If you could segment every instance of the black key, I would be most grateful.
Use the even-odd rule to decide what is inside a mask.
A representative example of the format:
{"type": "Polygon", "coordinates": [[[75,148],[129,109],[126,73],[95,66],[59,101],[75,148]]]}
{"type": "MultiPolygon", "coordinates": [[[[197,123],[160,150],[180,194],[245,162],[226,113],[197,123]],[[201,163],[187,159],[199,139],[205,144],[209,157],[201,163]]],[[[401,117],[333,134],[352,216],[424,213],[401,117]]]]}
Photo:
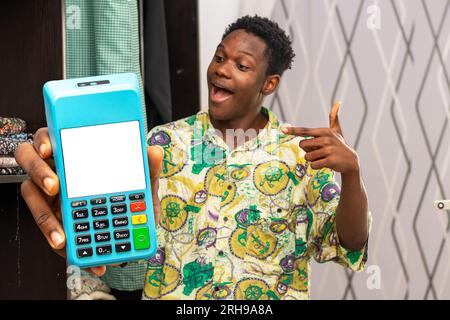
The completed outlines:
{"type": "Polygon", "coordinates": [[[83,207],[87,205],[87,201],[83,200],[79,200],[81,201],[75,201],[71,202],[71,204],[72,208],[83,207]]]}
{"type": "Polygon", "coordinates": [[[93,254],[92,248],[89,247],[89,248],[78,249],[77,252],[78,257],[80,258],[91,257],[93,254]]]}
{"type": "Polygon", "coordinates": [[[131,250],[131,243],[129,242],[125,242],[127,243],[123,243],[117,244],[115,246],[116,252],[126,252],[131,250]]]}
{"type": "Polygon", "coordinates": [[[104,245],[106,246],[101,246],[96,248],[96,251],[98,255],[102,255],[111,254],[112,252],[112,246],[110,245],[104,245]]]}
{"type": "Polygon", "coordinates": [[[83,235],[81,236],[77,236],[76,239],[76,244],[79,245],[86,245],[91,243],[91,236],[89,235],[83,235]]]}
{"type": "Polygon", "coordinates": [[[128,217],[124,217],[120,218],[117,218],[113,219],[113,226],[115,227],[124,226],[128,225],[128,217]]]}
{"type": "Polygon", "coordinates": [[[127,212],[127,208],[126,204],[121,204],[119,205],[115,205],[111,206],[112,215],[113,214],[122,214],[127,212]]]}
{"type": "Polygon", "coordinates": [[[98,242],[102,242],[109,241],[111,240],[110,233],[108,232],[106,233],[96,233],[95,236],[95,241],[98,242]]]}
{"type": "Polygon", "coordinates": [[[144,193],[140,193],[136,194],[131,194],[129,195],[129,199],[133,201],[135,200],[139,200],[144,199],[145,196],[144,193]]]}
{"type": "Polygon", "coordinates": [[[93,222],[94,228],[95,230],[104,229],[109,227],[109,221],[107,220],[98,220],[100,221],[95,221],[93,222]]]}
{"type": "Polygon", "coordinates": [[[118,195],[116,196],[111,196],[110,198],[110,202],[113,203],[120,202],[124,202],[126,198],[125,195],[118,195]]]}
{"type": "Polygon", "coordinates": [[[74,229],[76,233],[81,232],[88,231],[90,229],[89,224],[89,222],[85,222],[81,223],[75,223],[74,225],[74,229]]]}
{"type": "Polygon", "coordinates": [[[96,207],[91,209],[92,215],[94,217],[102,216],[107,215],[108,211],[107,212],[107,207],[96,207]]]}
{"type": "Polygon", "coordinates": [[[106,202],[106,198],[102,197],[104,198],[95,198],[90,200],[91,205],[96,205],[105,204],[106,202]]]}
{"type": "Polygon", "coordinates": [[[130,234],[129,230],[121,230],[117,231],[114,231],[114,236],[115,240],[128,239],[130,236],[130,234]]]}
{"type": "Polygon", "coordinates": [[[74,210],[72,211],[73,215],[73,219],[77,220],[78,219],[84,219],[88,218],[88,210],[86,209],[77,209],[79,210],[74,210]]]}

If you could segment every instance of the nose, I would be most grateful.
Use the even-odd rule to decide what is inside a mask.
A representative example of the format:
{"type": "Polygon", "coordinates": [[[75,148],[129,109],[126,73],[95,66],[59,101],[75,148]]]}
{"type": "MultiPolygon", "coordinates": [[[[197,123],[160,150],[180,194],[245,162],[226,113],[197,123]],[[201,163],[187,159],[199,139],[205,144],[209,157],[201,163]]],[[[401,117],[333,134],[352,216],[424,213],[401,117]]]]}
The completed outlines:
{"type": "Polygon", "coordinates": [[[229,79],[231,78],[231,73],[229,64],[226,62],[222,62],[222,63],[217,65],[215,72],[217,76],[222,77],[229,79]]]}

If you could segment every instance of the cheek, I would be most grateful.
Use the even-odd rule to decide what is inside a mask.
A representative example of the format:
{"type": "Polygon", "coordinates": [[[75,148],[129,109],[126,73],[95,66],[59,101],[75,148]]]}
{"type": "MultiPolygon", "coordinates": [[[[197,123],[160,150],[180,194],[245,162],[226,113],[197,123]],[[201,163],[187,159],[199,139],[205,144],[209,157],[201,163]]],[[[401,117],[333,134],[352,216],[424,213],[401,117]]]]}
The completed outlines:
{"type": "Polygon", "coordinates": [[[209,81],[211,74],[210,68],[209,66],[206,72],[206,74],[208,81],[209,81]]]}
{"type": "Polygon", "coordinates": [[[213,73],[214,73],[214,66],[213,62],[211,62],[208,67],[207,70],[207,74],[208,80],[213,73]]]}
{"type": "Polygon", "coordinates": [[[243,79],[241,80],[239,85],[241,89],[240,92],[243,92],[242,96],[246,97],[246,100],[254,100],[258,98],[260,93],[262,89],[262,84],[261,84],[253,78],[249,77],[250,78],[243,79]]]}

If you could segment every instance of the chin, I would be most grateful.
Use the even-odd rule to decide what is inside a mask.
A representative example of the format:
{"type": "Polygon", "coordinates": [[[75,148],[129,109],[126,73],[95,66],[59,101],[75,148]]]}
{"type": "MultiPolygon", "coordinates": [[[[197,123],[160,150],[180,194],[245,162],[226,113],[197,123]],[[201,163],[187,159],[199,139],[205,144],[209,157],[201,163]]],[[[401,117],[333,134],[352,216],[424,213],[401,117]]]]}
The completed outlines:
{"type": "Polygon", "coordinates": [[[233,116],[225,106],[217,106],[210,103],[209,106],[209,111],[210,117],[214,119],[214,120],[223,121],[227,121],[233,118],[233,116]]]}
{"type": "Polygon", "coordinates": [[[222,112],[214,107],[210,107],[209,110],[209,114],[212,119],[220,121],[224,121],[228,120],[228,119],[227,115],[222,112]]]}

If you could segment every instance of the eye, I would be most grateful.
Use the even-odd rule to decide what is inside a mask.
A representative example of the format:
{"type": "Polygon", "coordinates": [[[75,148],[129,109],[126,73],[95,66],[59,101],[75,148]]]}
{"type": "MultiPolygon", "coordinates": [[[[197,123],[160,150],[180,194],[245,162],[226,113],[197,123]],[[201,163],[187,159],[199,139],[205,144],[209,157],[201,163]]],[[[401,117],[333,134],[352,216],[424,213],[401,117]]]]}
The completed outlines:
{"type": "Polygon", "coordinates": [[[218,55],[215,55],[214,58],[215,62],[219,63],[223,62],[224,58],[218,55]]]}
{"type": "Polygon", "coordinates": [[[242,71],[248,71],[249,69],[250,68],[242,64],[237,64],[238,69],[242,71]]]}

